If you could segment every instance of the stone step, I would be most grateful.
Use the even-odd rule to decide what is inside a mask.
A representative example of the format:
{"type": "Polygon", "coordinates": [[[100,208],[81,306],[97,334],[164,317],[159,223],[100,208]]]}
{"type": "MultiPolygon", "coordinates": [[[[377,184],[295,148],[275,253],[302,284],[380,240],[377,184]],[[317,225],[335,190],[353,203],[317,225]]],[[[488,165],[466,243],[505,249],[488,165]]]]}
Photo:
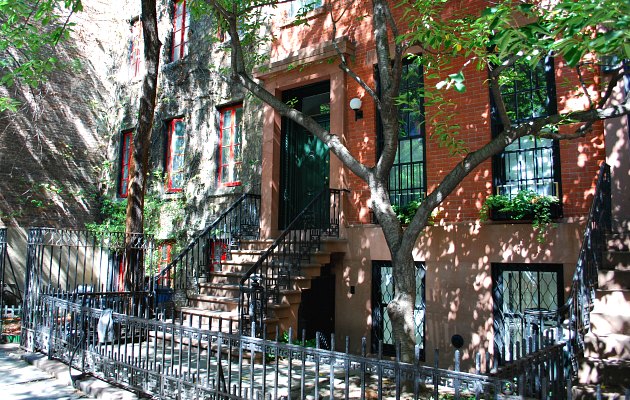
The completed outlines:
{"type": "MultiPolygon", "coordinates": [[[[192,307],[182,307],[178,309],[177,318],[180,324],[199,328],[228,333],[238,333],[239,329],[240,317],[237,311],[230,312],[206,310],[192,307]],[[183,316],[183,322],[181,316],[183,316]]],[[[278,322],[277,318],[268,316],[264,321],[268,335],[275,332],[278,322]]]]}
{"type": "Polygon", "coordinates": [[[199,283],[224,284],[234,284],[238,285],[242,276],[242,274],[229,271],[215,271],[210,273],[206,278],[205,282],[201,282],[199,283]]]}
{"type": "Polygon", "coordinates": [[[626,362],[585,358],[580,361],[578,376],[579,385],[592,385],[601,384],[605,386],[615,386],[630,387],[630,363],[626,362]]]}
{"type": "Polygon", "coordinates": [[[613,361],[623,361],[630,362],[630,336],[627,334],[616,334],[598,335],[593,332],[589,332],[584,337],[584,342],[585,346],[584,355],[586,358],[613,361]]]}
{"type": "Polygon", "coordinates": [[[608,249],[612,251],[630,251],[630,235],[629,231],[624,233],[616,233],[607,235],[606,240],[608,249]]]}
{"type": "Polygon", "coordinates": [[[623,309],[627,309],[630,305],[630,290],[596,290],[595,294],[594,309],[601,310],[609,310],[613,308],[623,309]]]}
{"type": "Polygon", "coordinates": [[[199,291],[201,295],[206,295],[228,297],[238,297],[240,294],[240,285],[236,284],[220,283],[214,283],[211,282],[207,283],[199,283],[199,291]]]}
{"type": "Polygon", "coordinates": [[[603,254],[603,263],[602,268],[608,270],[618,269],[619,270],[626,271],[630,270],[630,251],[623,251],[616,250],[612,251],[605,251],[603,254]]]}
{"type": "Polygon", "coordinates": [[[630,308],[622,309],[600,310],[600,306],[591,311],[590,316],[591,332],[596,335],[623,334],[630,332],[630,308]]]}
{"type": "Polygon", "coordinates": [[[630,393],[628,393],[624,387],[607,385],[604,386],[600,385],[600,397],[598,397],[598,390],[597,385],[581,385],[572,387],[572,399],[577,400],[630,400],[630,393]]]}
{"type": "MultiPolygon", "coordinates": [[[[241,292],[240,285],[230,284],[201,283],[199,286],[200,295],[233,298],[238,298],[241,292]]],[[[287,302],[291,304],[293,303],[300,302],[301,298],[301,290],[299,287],[294,289],[284,289],[280,290],[280,303],[287,302]]]]}
{"type": "Polygon", "coordinates": [[[612,270],[602,270],[598,271],[598,286],[600,290],[630,290],[630,270],[623,270],[616,269],[612,270]]]}
{"type": "Polygon", "coordinates": [[[226,297],[197,294],[188,295],[188,300],[191,307],[207,310],[230,312],[236,312],[238,309],[239,297],[226,297]]]}
{"type": "MultiPolygon", "coordinates": [[[[242,263],[252,265],[258,261],[265,251],[260,250],[235,250],[231,252],[231,256],[229,260],[226,260],[231,264],[235,264],[242,263]]],[[[331,252],[323,251],[314,251],[309,254],[309,258],[310,262],[322,264],[322,265],[330,263],[331,252]]],[[[288,253],[289,255],[292,253],[288,253]]]]}

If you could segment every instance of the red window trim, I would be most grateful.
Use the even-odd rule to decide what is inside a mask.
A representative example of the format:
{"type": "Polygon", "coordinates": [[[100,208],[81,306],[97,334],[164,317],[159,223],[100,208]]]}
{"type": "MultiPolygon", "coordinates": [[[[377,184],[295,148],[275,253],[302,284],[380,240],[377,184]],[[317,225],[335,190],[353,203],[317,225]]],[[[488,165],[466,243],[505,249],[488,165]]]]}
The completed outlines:
{"type": "Polygon", "coordinates": [[[131,74],[134,79],[139,76],[141,67],[143,63],[143,59],[140,53],[141,48],[142,34],[142,24],[140,20],[136,20],[132,25],[132,38],[130,60],[130,64],[131,74]]]}
{"type": "Polygon", "coordinates": [[[167,138],[166,156],[167,158],[166,162],[167,168],[167,191],[171,193],[181,192],[183,189],[183,187],[175,188],[172,185],[172,151],[171,147],[173,134],[175,133],[175,127],[177,122],[183,122],[183,118],[171,119],[173,120],[168,121],[167,138]]]}
{"type": "Polygon", "coordinates": [[[133,162],[133,131],[127,131],[122,133],[121,144],[120,169],[119,181],[118,196],[125,199],[128,195],[128,187],[131,169],[133,162]],[[125,176],[125,171],[126,173],[126,179],[125,176]]]}
{"type": "MultiPolygon", "coordinates": [[[[233,112],[233,118],[231,119],[230,134],[230,143],[228,147],[230,152],[229,160],[233,162],[234,168],[242,163],[241,161],[237,162],[234,161],[234,138],[236,125],[236,110],[244,108],[241,104],[220,108],[219,146],[219,162],[218,181],[220,185],[227,187],[241,186],[241,180],[224,182],[222,181],[223,171],[224,168],[229,168],[229,164],[223,164],[223,153],[224,149],[223,142],[223,131],[224,133],[223,125],[225,112],[233,112]]],[[[242,147],[242,144],[238,145],[242,147]]]]}
{"type": "MultiPolygon", "coordinates": [[[[162,243],[159,247],[158,272],[162,272],[172,261],[172,254],[174,242],[172,241],[167,241],[162,243]],[[166,247],[166,258],[163,258],[163,251],[166,247]]],[[[168,285],[171,280],[171,269],[167,270],[165,275],[160,278],[159,283],[168,285]]]]}
{"type": "Polygon", "coordinates": [[[187,21],[187,13],[186,0],[178,0],[174,2],[173,26],[173,30],[171,46],[171,61],[174,62],[183,58],[186,54],[188,46],[187,36],[188,26],[186,25],[187,21]],[[177,31],[177,25],[178,19],[181,19],[181,28],[177,31]],[[181,2],[182,12],[178,15],[178,6],[181,2]],[[176,39],[179,34],[179,42],[176,42],[176,39]]]}

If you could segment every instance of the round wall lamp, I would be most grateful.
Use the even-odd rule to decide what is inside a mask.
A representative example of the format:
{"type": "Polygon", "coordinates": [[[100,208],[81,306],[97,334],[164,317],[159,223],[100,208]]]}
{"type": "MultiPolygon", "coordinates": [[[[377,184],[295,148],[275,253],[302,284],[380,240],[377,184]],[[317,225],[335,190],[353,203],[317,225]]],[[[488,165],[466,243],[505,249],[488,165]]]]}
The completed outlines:
{"type": "Polygon", "coordinates": [[[350,101],[349,105],[352,110],[354,110],[355,114],[355,121],[363,118],[363,111],[361,110],[362,102],[360,98],[352,98],[350,101]]]}

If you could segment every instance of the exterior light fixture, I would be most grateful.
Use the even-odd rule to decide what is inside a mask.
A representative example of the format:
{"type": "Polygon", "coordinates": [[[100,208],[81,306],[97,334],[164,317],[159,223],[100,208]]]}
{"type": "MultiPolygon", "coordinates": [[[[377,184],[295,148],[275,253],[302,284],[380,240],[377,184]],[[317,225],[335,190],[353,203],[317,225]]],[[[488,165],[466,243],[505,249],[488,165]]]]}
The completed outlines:
{"type": "Polygon", "coordinates": [[[362,101],[358,98],[352,98],[349,104],[351,109],[354,110],[355,114],[355,121],[363,118],[363,111],[360,109],[362,105],[362,101]]]}

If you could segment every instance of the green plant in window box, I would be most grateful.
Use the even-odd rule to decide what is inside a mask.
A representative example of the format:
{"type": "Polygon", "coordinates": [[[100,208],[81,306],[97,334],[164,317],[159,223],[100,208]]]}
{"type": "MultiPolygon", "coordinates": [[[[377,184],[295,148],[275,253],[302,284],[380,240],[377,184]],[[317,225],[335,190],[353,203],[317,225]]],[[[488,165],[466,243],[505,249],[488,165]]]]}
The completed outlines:
{"type": "MultiPolygon", "coordinates": [[[[402,225],[408,225],[411,221],[415,215],[422,201],[413,200],[402,207],[397,204],[393,204],[392,208],[398,219],[402,225]]],[[[438,209],[434,209],[429,217],[427,224],[431,226],[435,224],[435,219],[439,213],[438,209]]]]}
{"type": "Polygon", "coordinates": [[[530,190],[519,191],[516,196],[511,197],[507,195],[491,195],[485,201],[480,211],[480,217],[482,221],[488,220],[491,216],[492,210],[511,220],[531,220],[533,227],[537,232],[536,238],[537,242],[542,243],[545,241],[545,235],[549,227],[553,226],[552,215],[552,206],[558,203],[559,199],[555,196],[547,195],[542,195],[530,190]]]}

